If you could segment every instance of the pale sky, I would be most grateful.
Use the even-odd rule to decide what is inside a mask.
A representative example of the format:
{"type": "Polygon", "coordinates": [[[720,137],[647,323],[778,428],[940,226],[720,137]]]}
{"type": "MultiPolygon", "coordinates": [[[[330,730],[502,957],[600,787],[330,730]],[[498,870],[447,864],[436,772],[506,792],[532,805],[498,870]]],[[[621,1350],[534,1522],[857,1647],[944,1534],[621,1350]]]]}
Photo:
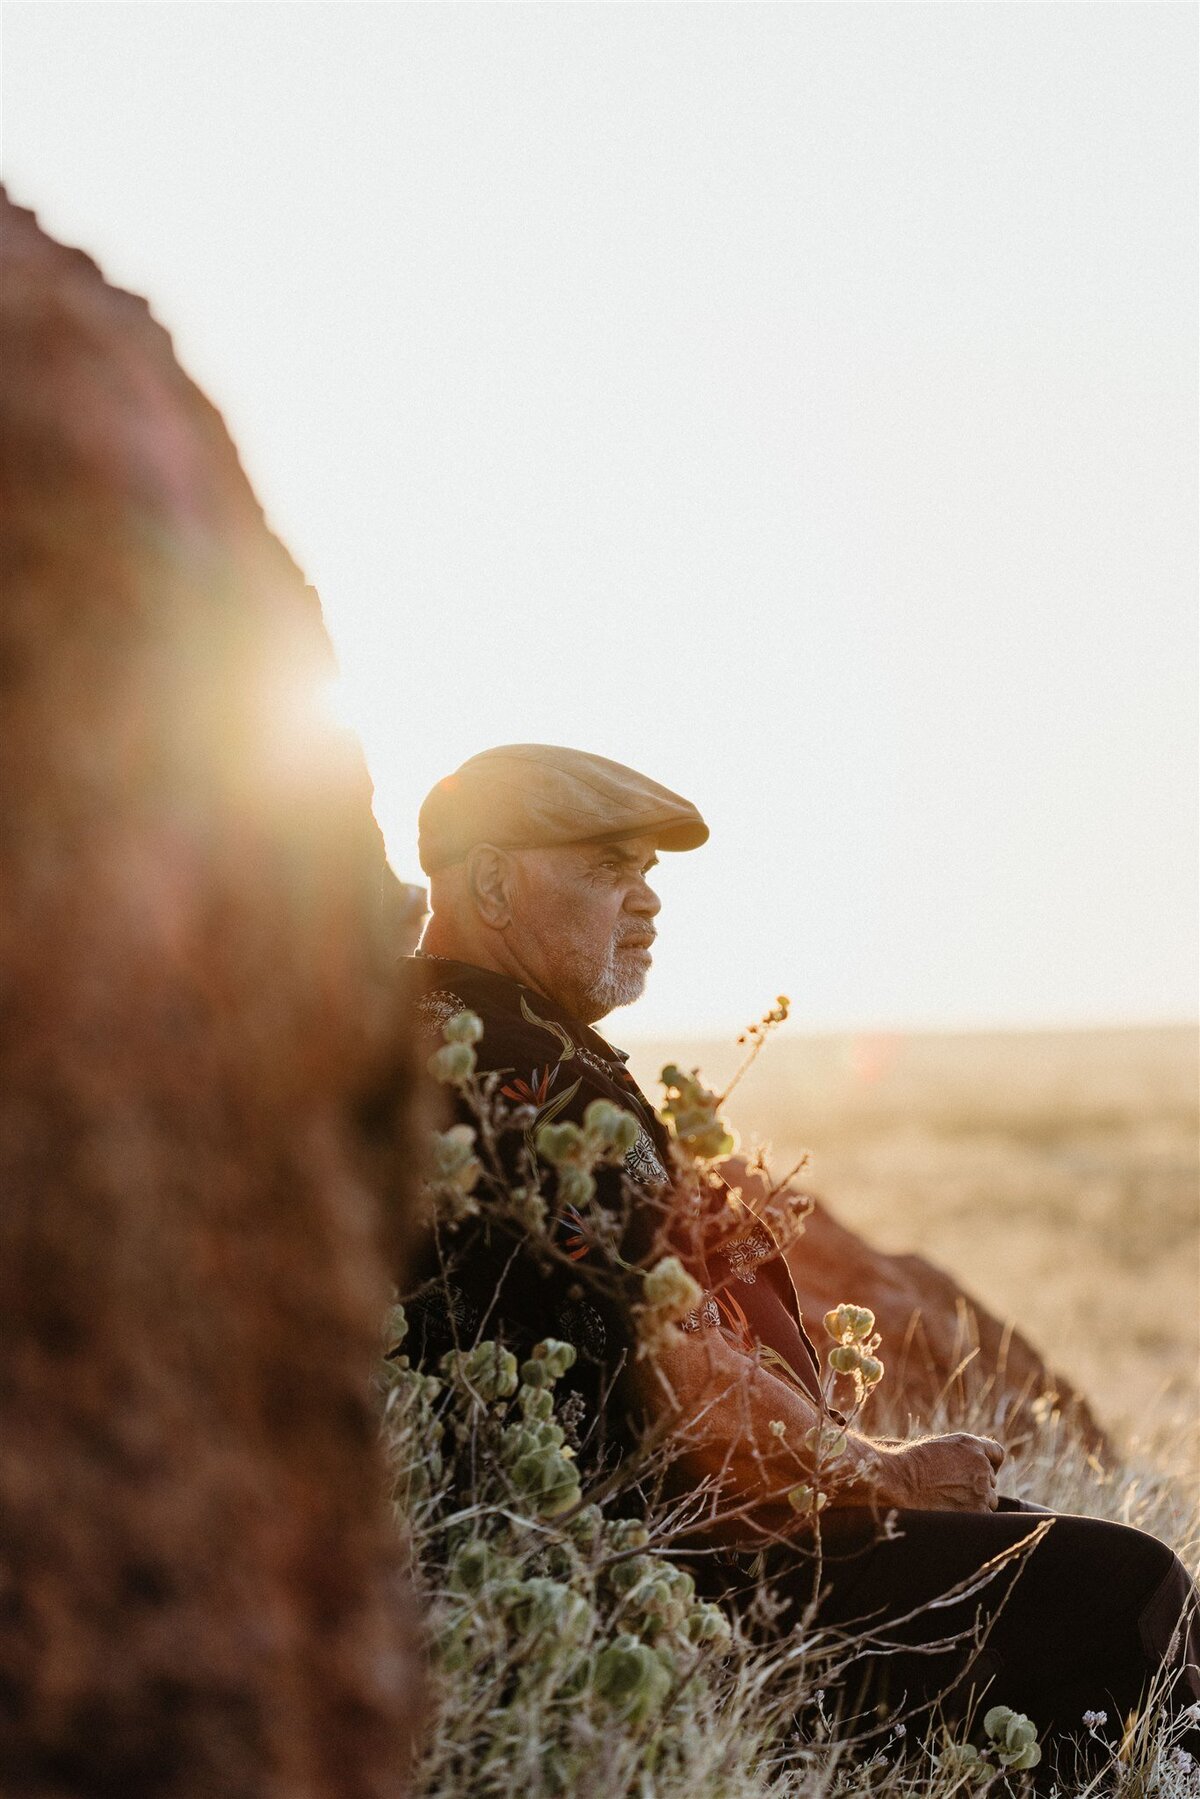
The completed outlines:
{"type": "Polygon", "coordinates": [[[432,781],[487,744],[535,739],[582,746],[633,764],[695,799],[713,828],[705,850],[664,860],[658,961],[647,999],[611,1027],[619,1038],[732,1030],[787,991],[802,1028],[947,1028],[1188,1020],[1197,1013],[1196,9],[1189,5],[1004,4],[970,5],[5,5],[3,154],[10,192],[152,303],[185,364],[223,411],[268,514],[321,593],[396,871],[416,879],[415,812],[432,781]]]}

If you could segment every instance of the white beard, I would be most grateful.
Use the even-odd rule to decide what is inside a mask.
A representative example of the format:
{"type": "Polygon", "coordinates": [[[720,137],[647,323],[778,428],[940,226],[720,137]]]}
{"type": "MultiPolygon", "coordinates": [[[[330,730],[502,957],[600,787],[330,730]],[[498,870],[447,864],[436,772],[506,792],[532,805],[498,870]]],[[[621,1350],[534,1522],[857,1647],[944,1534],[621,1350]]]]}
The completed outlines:
{"type": "Polygon", "coordinates": [[[590,1008],[598,1018],[614,1010],[634,1003],[644,991],[648,972],[645,965],[626,956],[618,956],[619,945],[615,942],[610,945],[603,965],[598,969],[586,989],[590,1008]]]}

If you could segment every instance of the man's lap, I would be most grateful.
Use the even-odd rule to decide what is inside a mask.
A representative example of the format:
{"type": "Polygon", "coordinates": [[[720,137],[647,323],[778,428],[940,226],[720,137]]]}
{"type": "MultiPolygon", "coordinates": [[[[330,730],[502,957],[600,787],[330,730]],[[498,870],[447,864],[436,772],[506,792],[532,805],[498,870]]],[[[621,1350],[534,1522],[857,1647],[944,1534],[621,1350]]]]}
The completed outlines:
{"type": "MultiPolygon", "coordinates": [[[[770,1587],[782,1606],[778,1628],[809,1622],[846,1643],[851,1662],[845,1686],[851,1701],[920,1706],[956,1688],[960,1704],[969,1689],[1031,1715],[1040,1727],[1079,1732],[1084,1710],[1106,1710],[1115,1722],[1137,1705],[1164,1654],[1191,1583],[1167,1546],[1137,1529],[1088,1518],[1020,1508],[1010,1501],[997,1513],[894,1511],[886,1521],[852,1508],[822,1514],[819,1558],[813,1544],[774,1545],[753,1567],[759,1582],[770,1587]]],[[[1200,1685],[1182,1678],[1180,1699],[1200,1697],[1200,1685]]]]}

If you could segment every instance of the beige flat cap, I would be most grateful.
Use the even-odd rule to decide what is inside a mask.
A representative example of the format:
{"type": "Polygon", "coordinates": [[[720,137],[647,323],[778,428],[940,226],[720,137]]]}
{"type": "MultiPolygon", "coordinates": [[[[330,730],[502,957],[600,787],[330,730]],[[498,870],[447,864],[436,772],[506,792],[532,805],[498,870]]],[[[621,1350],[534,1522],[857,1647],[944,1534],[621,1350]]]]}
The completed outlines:
{"type": "Polygon", "coordinates": [[[508,848],[552,846],[626,835],[654,835],[660,850],[683,851],[701,846],[710,833],[698,810],[680,796],[630,768],[597,755],[553,745],[521,744],[496,747],[471,757],[430,791],[419,814],[419,859],[427,875],[463,859],[471,848],[482,841],[508,848]]]}

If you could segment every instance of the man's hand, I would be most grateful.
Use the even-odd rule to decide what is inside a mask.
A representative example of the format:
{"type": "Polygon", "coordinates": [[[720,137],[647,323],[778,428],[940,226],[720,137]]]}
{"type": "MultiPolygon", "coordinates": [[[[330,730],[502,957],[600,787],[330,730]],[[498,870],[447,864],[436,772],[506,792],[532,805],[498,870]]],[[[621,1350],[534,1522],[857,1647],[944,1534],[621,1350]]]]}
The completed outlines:
{"type": "Polygon", "coordinates": [[[996,1475],[1006,1456],[1003,1447],[994,1439],[958,1432],[899,1445],[880,1446],[877,1479],[873,1497],[876,1503],[912,1509],[978,1512],[995,1510],[998,1503],[996,1475]]]}

